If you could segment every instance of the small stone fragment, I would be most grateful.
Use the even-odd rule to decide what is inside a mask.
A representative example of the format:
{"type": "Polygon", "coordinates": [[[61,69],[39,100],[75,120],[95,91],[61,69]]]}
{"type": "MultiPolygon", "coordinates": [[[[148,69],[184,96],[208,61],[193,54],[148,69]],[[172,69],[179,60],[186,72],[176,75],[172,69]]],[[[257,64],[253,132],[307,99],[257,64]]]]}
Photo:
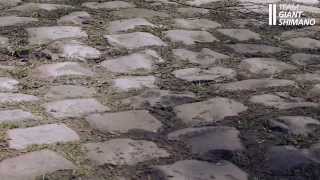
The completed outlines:
{"type": "Polygon", "coordinates": [[[170,41],[175,42],[180,42],[186,45],[192,45],[196,43],[207,43],[211,42],[220,41],[208,32],[206,31],[197,31],[179,30],[168,30],[170,31],[165,31],[165,37],[169,39],[170,41]]]}

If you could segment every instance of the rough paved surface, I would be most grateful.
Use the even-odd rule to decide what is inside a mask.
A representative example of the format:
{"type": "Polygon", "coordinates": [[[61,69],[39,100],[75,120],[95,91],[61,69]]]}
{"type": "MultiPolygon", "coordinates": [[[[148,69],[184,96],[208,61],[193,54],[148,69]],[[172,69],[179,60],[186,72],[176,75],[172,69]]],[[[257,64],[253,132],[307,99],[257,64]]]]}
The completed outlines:
{"type": "MultiPolygon", "coordinates": [[[[300,180],[320,180],[320,70],[320,26],[304,27],[290,27],[268,26],[268,6],[264,0],[241,0],[237,1],[213,0],[121,0],[0,0],[0,180],[7,180],[300,180]]],[[[299,3],[309,17],[320,18],[319,0],[292,0],[299,3]]]]}

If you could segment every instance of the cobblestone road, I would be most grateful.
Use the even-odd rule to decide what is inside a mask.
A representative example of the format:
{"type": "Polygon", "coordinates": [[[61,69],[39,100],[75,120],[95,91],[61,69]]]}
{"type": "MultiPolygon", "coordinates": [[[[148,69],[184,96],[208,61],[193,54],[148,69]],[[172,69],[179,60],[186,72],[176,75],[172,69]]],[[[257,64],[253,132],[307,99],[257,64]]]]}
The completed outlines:
{"type": "MultiPolygon", "coordinates": [[[[320,113],[319,109],[320,91],[320,26],[290,27],[268,26],[268,3],[263,0],[242,0],[238,1],[200,0],[177,1],[163,0],[97,1],[75,0],[0,0],[0,171],[0,180],[222,180],[320,180],[320,113]]],[[[318,19],[320,13],[319,0],[295,0],[307,16],[318,19]]],[[[269,3],[276,3],[281,1],[273,0],[269,3]]]]}

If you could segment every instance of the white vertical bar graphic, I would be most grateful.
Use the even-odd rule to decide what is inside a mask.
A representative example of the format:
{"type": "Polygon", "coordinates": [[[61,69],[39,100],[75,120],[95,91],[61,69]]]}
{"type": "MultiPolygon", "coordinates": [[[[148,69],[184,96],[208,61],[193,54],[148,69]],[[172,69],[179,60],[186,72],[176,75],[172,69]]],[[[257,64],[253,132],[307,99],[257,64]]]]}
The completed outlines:
{"type": "Polygon", "coordinates": [[[273,14],[272,13],[272,4],[269,4],[269,25],[272,25],[272,21],[273,23],[272,18],[273,14]]]}
{"type": "Polygon", "coordinates": [[[273,4],[273,25],[276,25],[277,19],[277,15],[276,4],[273,4]]]}

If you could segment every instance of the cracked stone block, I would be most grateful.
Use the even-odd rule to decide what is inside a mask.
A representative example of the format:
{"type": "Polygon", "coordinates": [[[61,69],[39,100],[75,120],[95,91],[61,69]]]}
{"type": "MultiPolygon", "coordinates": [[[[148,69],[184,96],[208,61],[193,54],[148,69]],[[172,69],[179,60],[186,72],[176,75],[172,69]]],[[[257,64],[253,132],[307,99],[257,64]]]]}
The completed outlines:
{"type": "Polygon", "coordinates": [[[24,149],[31,145],[53,144],[58,143],[64,143],[77,141],[81,140],[77,133],[63,124],[48,124],[46,125],[42,125],[34,127],[26,128],[10,129],[7,133],[9,140],[9,147],[12,149],[17,149],[19,150],[24,149]]]}
{"type": "Polygon", "coordinates": [[[211,67],[213,68],[205,69],[195,68],[191,68],[176,70],[172,72],[174,74],[176,78],[184,80],[191,82],[198,81],[210,81],[221,82],[230,80],[234,80],[237,74],[235,73],[237,72],[230,68],[218,67],[211,67]]]}
{"type": "Polygon", "coordinates": [[[251,31],[252,30],[246,29],[218,29],[217,31],[223,34],[224,35],[237,40],[240,41],[258,40],[261,40],[261,38],[259,34],[251,31]]]}
{"type": "Polygon", "coordinates": [[[153,76],[127,76],[129,77],[124,77],[118,78],[113,80],[113,87],[116,89],[123,91],[137,90],[145,88],[157,88],[156,84],[155,86],[156,80],[157,79],[153,76]]]}
{"type": "Polygon", "coordinates": [[[222,63],[225,60],[230,59],[230,57],[226,55],[213,51],[212,50],[207,48],[203,48],[202,50],[198,52],[192,51],[185,49],[173,49],[172,51],[175,58],[179,60],[189,61],[191,63],[199,64],[204,66],[209,65],[222,63]]]}
{"type": "Polygon", "coordinates": [[[167,13],[159,11],[149,10],[151,9],[137,8],[129,8],[127,9],[121,9],[118,11],[113,12],[113,15],[120,18],[145,18],[162,17],[169,17],[169,15],[167,13]]]}
{"type": "Polygon", "coordinates": [[[232,45],[228,45],[228,47],[229,47],[235,51],[235,52],[243,54],[272,54],[277,53],[282,51],[282,49],[278,47],[268,46],[270,45],[256,44],[248,44],[239,43],[232,45]]]}
{"type": "Polygon", "coordinates": [[[240,132],[236,129],[232,127],[220,126],[216,127],[212,127],[192,128],[181,129],[168,134],[168,140],[177,140],[185,143],[191,148],[191,152],[195,154],[204,154],[210,152],[219,151],[232,152],[236,151],[240,151],[244,149],[239,136],[240,132]]]}
{"type": "Polygon", "coordinates": [[[320,49],[320,41],[315,39],[313,39],[306,37],[301,37],[297,38],[293,38],[285,41],[283,42],[295,48],[300,49],[320,49]]]}
{"type": "Polygon", "coordinates": [[[320,65],[320,55],[314,54],[297,53],[294,54],[290,56],[290,60],[295,63],[302,66],[313,65],[320,65]]]}
{"type": "Polygon", "coordinates": [[[27,24],[32,22],[36,22],[39,20],[35,18],[25,17],[13,16],[13,15],[11,16],[4,16],[0,17],[0,27],[12,26],[17,25],[27,24]]]}
{"type": "Polygon", "coordinates": [[[2,179],[9,180],[33,180],[37,177],[43,175],[52,173],[59,170],[78,169],[73,163],[57,153],[50,150],[45,149],[39,151],[29,152],[15,157],[2,160],[0,164],[0,175],[2,179]]]}
{"type": "Polygon", "coordinates": [[[207,30],[214,29],[222,26],[218,23],[217,22],[206,19],[174,19],[174,24],[173,26],[177,28],[193,30],[207,30]]]}
{"type": "Polygon", "coordinates": [[[109,107],[103,105],[99,102],[96,100],[92,98],[89,98],[85,99],[71,99],[55,101],[47,103],[42,105],[46,110],[47,113],[57,119],[74,118],[81,117],[89,114],[94,113],[109,111],[109,107]]]}
{"type": "Polygon", "coordinates": [[[89,13],[84,11],[76,11],[62,17],[57,21],[59,25],[82,25],[87,23],[93,19],[89,13]]]}
{"type": "Polygon", "coordinates": [[[126,133],[130,131],[131,130],[141,130],[153,132],[157,132],[162,126],[162,123],[152,116],[148,111],[144,110],[131,110],[133,111],[128,111],[113,113],[95,114],[89,115],[85,120],[89,122],[90,126],[101,131],[115,134],[122,133],[126,133]]]}
{"type": "Polygon", "coordinates": [[[259,104],[279,109],[289,109],[307,107],[315,108],[319,106],[317,103],[310,102],[304,101],[304,100],[300,98],[296,98],[292,97],[287,94],[281,93],[277,93],[273,94],[269,94],[255,95],[253,96],[248,100],[252,103],[259,104]]]}
{"type": "Polygon", "coordinates": [[[108,59],[102,62],[101,63],[101,67],[102,66],[111,72],[118,73],[136,74],[137,73],[149,73],[156,68],[156,65],[164,61],[158,54],[156,51],[152,50],[145,50],[139,52],[111,59],[108,59]]]}
{"type": "Polygon", "coordinates": [[[0,92],[14,92],[18,91],[18,87],[19,83],[17,80],[7,77],[0,77],[0,92]]]}
{"type": "Polygon", "coordinates": [[[108,29],[107,27],[108,32],[113,34],[121,32],[124,32],[129,30],[134,29],[138,27],[142,27],[146,26],[151,27],[156,27],[156,26],[145,19],[143,18],[131,18],[133,19],[128,19],[112,21],[109,24],[108,29]]]}
{"type": "Polygon", "coordinates": [[[93,88],[89,88],[81,86],[71,85],[60,85],[56,86],[52,86],[45,95],[44,98],[47,100],[60,100],[64,99],[81,98],[86,98],[94,96],[96,93],[95,89],[93,88]]]}
{"type": "Polygon", "coordinates": [[[82,4],[82,6],[92,9],[113,9],[130,8],[134,8],[135,6],[134,4],[123,1],[110,1],[108,2],[86,2],[82,4]]]}
{"type": "Polygon", "coordinates": [[[241,103],[231,99],[221,97],[217,97],[208,100],[194,103],[185,104],[174,107],[174,112],[177,114],[178,118],[188,125],[197,125],[203,123],[208,123],[213,122],[220,121],[227,117],[233,116],[237,116],[242,112],[246,111],[248,108],[244,105],[241,103]]]}
{"type": "Polygon", "coordinates": [[[254,91],[260,89],[266,88],[283,87],[288,87],[286,86],[292,87],[296,87],[297,85],[294,81],[282,79],[274,79],[266,78],[264,79],[251,79],[233,82],[213,85],[213,87],[219,90],[224,91],[254,91]]]}
{"type": "Polygon", "coordinates": [[[180,30],[170,30],[163,33],[165,33],[165,37],[169,39],[170,41],[175,42],[180,42],[186,45],[192,45],[198,43],[207,43],[211,42],[220,41],[208,32],[206,31],[198,31],[180,30]]]}
{"type": "Polygon", "coordinates": [[[51,58],[55,60],[60,58],[64,58],[68,60],[84,61],[88,60],[92,60],[99,59],[101,56],[101,52],[95,48],[89,46],[82,42],[78,40],[59,40],[49,44],[46,50],[47,52],[51,57],[51,58]]]}
{"type": "Polygon", "coordinates": [[[24,3],[24,4],[14,7],[9,10],[13,11],[28,12],[40,11],[41,10],[49,11],[53,11],[61,9],[68,9],[73,8],[72,6],[59,4],[55,4],[39,3],[24,3]]]}
{"type": "Polygon", "coordinates": [[[17,123],[33,121],[40,120],[41,118],[41,117],[33,115],[32,113],[19,109],[14,109],[10,110],[4,110],[0,111],[0,123],[17,123]]]}
{"type": "Polygon", "coordinates": [[[94,162],[98,165],[108,164],[117,165],[134,165],[140,162],[148,161],[149,160],[161,158],[165,158],[170,156],[168,152],[164,149],[160,148],[154,143],[150,141],[126,139],[113,139],[105,142],[95,143],[90,143],[84,144],[84,148],[87,150],[87,154],[90,160],[94,162]]]}
{"type": "Polygon", "coordinates": [[[114,35],[105,35],[104,38],[106,38],[109,44],[116,47],[120,48],[135,49],[147,47],[152,46],[167,46],[167,44],[162,41],[159,37],[155,36],[152,34],[144,32],[135,32],[133,33],[122,34],[114,35]]]}
{"type": "Polygon", "coordinates": [[[128,105],[135,109],[140,108],[144,108],[148,106],[157,106],[159,105],[165,107],[175,106],[187,103],[191,103],[191,102],[195,101],[196,97],[193,93],[189,92],[180,92],[176,93],[171,91],[154,89],[149,89],[151,90],[147,90],[140,95],[130,97],[121,101],[121,103],[128,105]]]}
{"type": "Polygon", "coordinates": [[[3,104],[15,104],[29,102],[34,102],[39,100],[39,98],[35,96],[26,94],[14,93],[0,93],[0,103],[3,104]]]}
{"type": "Polygon", "coordinates": [[[279,130],[282,132],[284,132],[296,135],[307,135],[313,132],[315,129],[316,128],[320,127],[320,123],[319,120],[314,119],[310,117],[302,116],[281,116],[274,119],[270,119],[269,122],[270,125],[273,130],[279,130]]]}
{"type": "Polygon", "coordinates": [[[42,27],[28,28],[26,29],[29,35],[29,43],[32,45],[37,45],[46,44],[59,39],[70,38],[86,38],[88,37],[87,33],[80,28],[81,27],[71,26],[48,26],[46,27],[42,27]]]}
{"type": "Polygon", "coordinates": [[[79,63],[73,62],[60,62],[62,63],[48,64],[41,65],[34,69],[33,73],[33,77],[36,78],[47,80],[54,79],[63,76],[94,76],[94,73],[89,69],[85,67],[82,67],[79,63]]]}
{"type": "Polygon", "coordinates": [[[181,160],[183,161],[178,161],[172,164],[167,165],[155,166],[154,169],[161,172],[164,176],[164,180],[187,180],[185,179],[195,180],[199,179],[204,180],[212,180],[213,178],[219,180],[248,180],[248,174],[242,170],[235,165],[228,161],[220,161],[216,163],[212,163],[204,161],[194,160],[181,160]]]}
{"type": "Polygon", "coordinates": [[[242,60],[239,66],[240,71],[242,71],[242,74],[247,77],[257,77],[261,76],[268,77],[281,73],[284,71],[293,70],[297,69],[295,66],[279,61],[273,58],[247,58],[249,59],[242,60]]]}

